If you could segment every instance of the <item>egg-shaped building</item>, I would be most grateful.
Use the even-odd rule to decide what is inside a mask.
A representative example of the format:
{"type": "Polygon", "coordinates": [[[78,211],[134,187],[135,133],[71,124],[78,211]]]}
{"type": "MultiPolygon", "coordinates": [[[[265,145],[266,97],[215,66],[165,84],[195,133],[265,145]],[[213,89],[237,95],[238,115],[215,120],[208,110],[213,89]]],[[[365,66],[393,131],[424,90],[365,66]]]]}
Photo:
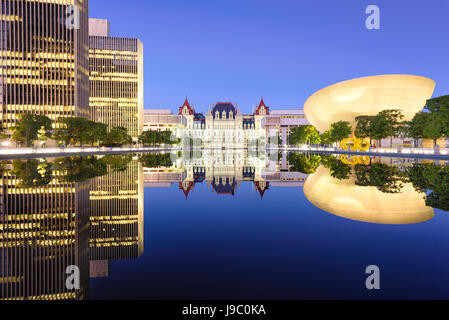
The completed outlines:
{"type": "Polygon", "coordinates": [[[355,183],[355,177],[354,173],[348,180],[340,180],[332,177],[329,169],[321,165],[316,172],[309,176],[304,186],[304,193],[307,199],[315,206],[329,213],[348,219],[371,223],[399,225],[402,224],[411,224],[423,222],[430,220],[434,217],[434,209],[426,206],[423,194],[416,191],[411,183],[405,183],[400,193],[383,193],[375,187],[369,186],[357,186],[355,183]]]}
{"type": "Polygon", "coordinates": [[[435,88],[435,82],[428,78],[412,75],[378,75],[350,80],[338,83],[325,88],[313,94],[306,102],[304,106],[304,111],[309,122],[313,124],[319,131],[323,132],[330,129],[331,124],[340,121],[349,121],[354,128],[355,117],[362,115],[375,115],[381,111],[389,109],[396,109],[401,110],[405,117],[404,120],[411,120],[417,112],[421,111],[425,105],[427,100],[431,98],[435,88]]]}

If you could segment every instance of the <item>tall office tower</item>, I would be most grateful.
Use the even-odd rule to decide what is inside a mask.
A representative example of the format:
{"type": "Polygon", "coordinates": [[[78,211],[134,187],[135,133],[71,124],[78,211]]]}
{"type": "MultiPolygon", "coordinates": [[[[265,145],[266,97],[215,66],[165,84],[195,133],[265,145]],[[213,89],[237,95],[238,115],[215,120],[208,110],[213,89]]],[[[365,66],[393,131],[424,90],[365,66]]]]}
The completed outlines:
{"type": "Polygon", "coordinates": [[[104,123],[111,127],[115,126],[127,128],[130,135],[136,140],[142,131],[143,125],[143,46],[140,40],[131,38],[110,37],[109,30],[109,24],[106,20],[90,19],[89,54],[90,88],[90,106],[93,120],[104,123]]]}
{"type": "Polygon", "coordinates": [[[24,300],[60,300],[87,299],[89,286],[89,182],[70,182],[65,179],[66,173],[62,171],[50,170],[46,163],[38,160],[17,160],[0,170],[0,299],[24,300]],[[66,282],[73,271],[72,266],[79,267],[80,289],[67,286],[66,282]]]}
{"type": "MultiPolygon", "coordinates": [[[[138,258],[143,252],[143,172],[141,164],[137,161],[132,161],[126,164],[126,170],[114,170],[110,165],[108,168],[108,174],[91,180],[90,197],[90,220],[91,224],[90,235],[90,255],[91,261],[97,262],[116,259],[138,258]]],[[[102,264],[95,263],[95,268],[102,264]]]]}
{"type": "Polygon", "coordinates": [[[1,125],[5,128],[10,128],[16,124],[17,115],[28,112],[45,115],[52,119],[56,126],[56,120],[60,117],[80,116],[89,118],[88,53],[88,0],[0,0],[0,102],[0,117],[1,125]]]}

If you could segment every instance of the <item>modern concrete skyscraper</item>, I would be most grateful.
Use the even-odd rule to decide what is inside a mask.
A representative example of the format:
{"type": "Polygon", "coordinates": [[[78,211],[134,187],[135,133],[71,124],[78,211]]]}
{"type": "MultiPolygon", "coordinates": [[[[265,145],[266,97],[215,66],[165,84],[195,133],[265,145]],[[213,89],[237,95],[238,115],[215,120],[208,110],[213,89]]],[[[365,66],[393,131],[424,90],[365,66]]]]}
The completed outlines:
{"type": "Polygon", "coordinates": [[[90,19],[89,56],[90,86],[90,106],[93,120],[107,124],[110,128],[114,126],[127,128],[130,135],[135,139],[141,134],[143,126],[143,46],[140,40],[132,38],[110,37],[109,30],[109,24],[106,20],[90,19]]]}
{"type": "Polygon", "coordinates": [[[14,125],[19,114],[28,112],[46,115],[56,123],[57,118],[74,116],[89,117],[88,54],[88,0],[0,0],[0,88],[0,123],[5,128],[10,128],[14,125]]]}

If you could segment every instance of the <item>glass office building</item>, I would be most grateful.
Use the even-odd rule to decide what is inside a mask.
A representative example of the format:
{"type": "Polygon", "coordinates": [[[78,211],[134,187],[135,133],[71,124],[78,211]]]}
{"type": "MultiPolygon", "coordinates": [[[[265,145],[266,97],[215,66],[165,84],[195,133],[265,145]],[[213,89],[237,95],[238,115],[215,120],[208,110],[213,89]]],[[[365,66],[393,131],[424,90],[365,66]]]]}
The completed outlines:
{"type": "Polygon", "coordinates": [[[136,39],[104,36],[90,36],[89,38],[90,102],[90,106],[93,120],[99,122],[107,124],[110,128],[115,127],[123,127],[128,129],[128,133],[136,140],[142,131],[143,125],[143,46],[140,40],[136,39]]]}
{"type": "Polygon", "coordinates": [[[45,115],[54,121],[55,125],[58,118],[74,116],[89,117],[88,56],[88,0],[0,0],[0,7],[0,120],[3,128],[10,128],[14,126],[18,115],[24,113],[33,113],[45,115]]]}

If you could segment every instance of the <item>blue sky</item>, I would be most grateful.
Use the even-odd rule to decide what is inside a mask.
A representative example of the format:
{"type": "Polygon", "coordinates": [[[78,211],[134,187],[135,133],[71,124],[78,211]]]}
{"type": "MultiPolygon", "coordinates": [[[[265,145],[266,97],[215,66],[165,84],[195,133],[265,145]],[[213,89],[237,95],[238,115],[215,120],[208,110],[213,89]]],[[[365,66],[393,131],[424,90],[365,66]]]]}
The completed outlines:
{"type": "Polygon", "coordinates": [[[225,0],[190,1],[166,0],[162,1],[144,0],[90,0],[90,17],[110,19],[112,36],[137,37],[144,43],[145,87],[145,108],[169,108],[176,111],[187,95],[197,110],[205,112],[216,101],[232,101],[245,113],[250,113],[262,95],[267,104],[274,108],[301,108],[309,96],[319,89],[340,81],[363,76],[382,74],[415,74],[429,77],[438,82],[434,96],[449,94],[449,0],[414,1],[404,0],[341,0],[287,1],[225,0]],[[381,9],[381,30],[366,30],[365,25],[365,8],[372,3],[381,9]]]}

